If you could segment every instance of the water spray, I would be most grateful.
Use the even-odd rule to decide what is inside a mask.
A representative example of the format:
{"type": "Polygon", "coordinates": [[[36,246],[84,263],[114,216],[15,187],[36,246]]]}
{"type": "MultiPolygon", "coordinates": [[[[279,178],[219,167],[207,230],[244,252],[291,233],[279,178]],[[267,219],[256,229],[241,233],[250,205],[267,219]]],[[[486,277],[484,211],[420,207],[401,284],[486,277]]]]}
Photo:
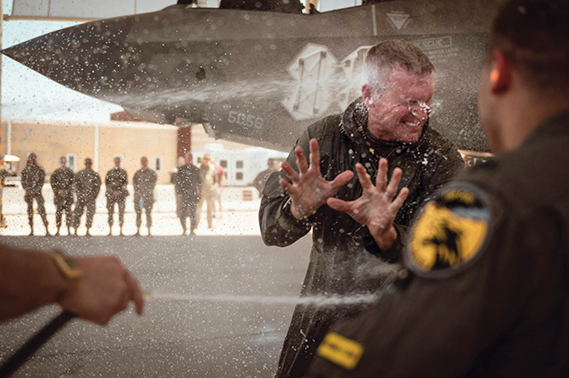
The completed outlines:
{"type": "MultiPolygon", "coordinates": [[[[202,302],[247,303],[270,305],[302,305],[320,307],[327,307],[345,305],[369,304],[377,302],[384,291],[387,282],[392,281],[387,279],[376,293],[358,294],[342,296],[338,295],[327,296],[321,295],[301,297],[295,296],[270,296],[216,295],[194,295],[162,293],[157,292],[153,293],[147,292],[143,294],[144,301],[169,301],[202,302]]],[[[10,376],[22,365],[48,340],[60,329],[76,316],[68,311],[63,311],[54,318],[31,338],[0,366],[0,378],[6,378],[10,376]]]]}

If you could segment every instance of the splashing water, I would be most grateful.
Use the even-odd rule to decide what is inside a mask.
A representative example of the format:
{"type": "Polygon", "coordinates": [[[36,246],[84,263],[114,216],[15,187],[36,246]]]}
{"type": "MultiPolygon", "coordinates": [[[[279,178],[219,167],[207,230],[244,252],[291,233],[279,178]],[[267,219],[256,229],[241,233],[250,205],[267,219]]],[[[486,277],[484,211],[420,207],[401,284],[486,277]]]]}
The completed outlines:
{"type": "Polygon", "coordinates": [[[244,296],[222,295],[189,295],[179,294],[153,293],[149,295],[149,299],[155,300],[168,301],[211,302],[251,303],[268,304],[294,305],[298,304],[303,305],[310,305],[320,307],[342,305],[370,304],[378,300],[380,296],[379,294],[360,294],[348,296],[309,296],[305,297],[289,296],[244,296]]]}

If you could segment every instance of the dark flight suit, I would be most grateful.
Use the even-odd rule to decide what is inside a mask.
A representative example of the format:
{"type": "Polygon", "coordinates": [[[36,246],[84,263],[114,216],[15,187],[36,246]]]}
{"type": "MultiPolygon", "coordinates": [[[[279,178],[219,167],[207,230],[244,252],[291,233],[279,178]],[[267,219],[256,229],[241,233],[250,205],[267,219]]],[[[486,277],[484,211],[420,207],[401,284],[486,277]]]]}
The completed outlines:
{"type": "Polygon", "coordinates": [[[83,169],[75,175],[74,182],[74,188],[77,199],[74,212],[74,228],[77,229],[80,224],[80,219],[83,214],[85,207],[87,207],[86,222],[86,228],[89,229],[92,227],[93,219],[96,209],[96,199],[100,191],[101,181],[99,174],[91,169],[83,169]]]}
{"type": "Polygon", "coordinates": [[[122,229],[124,222],[124,217],[126,198],[129,194],[127,188],[127,171],[121,168],[114,167],[114,168],[108,171],[105,178],[106,191],[105,194],[107,198],[108,222],[109,226],[112,228],[115,203],[118,203],[119,211],[119,224],[122,229]],[[119,192],[119,195],[114,195],[113,192],[119,192]]]}
{"type": "Polygon", "coordinates": [[[569,171],[563,165],[569,158],[569,110],[545,121],[534,130],[517,150],[497,155],[495,160],[470,169],[461,175],[434,200],[428,203],[408,231],[404,256],[409,275],[407,279],[397,281],[374,306],[353,321],[343,323],[328,334],[318,350],[318,357],[312,367],[309,377],[569,377],[569,171]]]}
{"type": "Polygon", "coordinates": [[[157,180],[157,176],[156,172],[148,168],[146,169],[141,169],[136,172],[133,178],[134,196],[134,206],[136,213],[136,225],[138,229],[141,225],[142,212],[143,208],[146,212],[147,226],[149,229],[152,225],[151,213],[154,201],[154,190],[157,180]]]}
{"type": "Polygon", "coordinates": [[[62,222],[61,223],[63,211],[65,211],[66,219],[66,224],[68,228],[72,226],[72,206],[74,201],[73,192],[73,184],[74,174],[72,170],[66,167],[64,168],[60,168],[53,172],[51,176],[51,186],[54,193],[54,203],[56,207],[56,224],[58,231],[61,226],[62,222]],[[60,193],[60,191],[66,191],[66,193],[60,193]]]}
{"type": "Polygon", "coordinates": [[[45,179],[45,170],[40,165],[28,165],[22,170],[21,179],[21,183],[22,187],[26,192],[24,199],[27,204],[27,212],[30,226],[33,233],[33,200],[36,200],[38,211],[47,230],[48,224],[47,217],[42,193],[42,189],[45,179]]]}
{"type": "MultiPolygon", "coordinates": [[[[312,247],[310,261],[301,291],[301,296],[318,295],[341,295],[364,294],[376,291],[393,268],[388,265],[367,250],[369,243],[375,243],[367,228],[345,213],[333,210],[325,204],[307,219],[297,220],[291,215],[289,204],[290,196],[279,186],[279,178],[287,178],[283,171],[272,173],[265,186],[259,212],[260,227],[263,239],[267,245],[287,246],[304,236],[312,229],[312,247]]],[[[455,145],[436,130],[426,125],[418,142],[411,144],[377,140],[373,140],[362,132],[363,125],[367,125],[367,120],[358,109],[362,109],[361,98],[352,103],[343,114],[325,118],[308,127],[296,143],[302,147],[308,157],[310,139],[317,138],[320,148],[320,166],[324,180],[330,181],[343,171],[354,169],[357,162],[367,167],[374,183],[378,165],[378,157],[387,157],[389,164],[389,177],[395,167],[401,167],[403,171],[400,187],[409,187],[409,195],[396,217],[396,223],[405,226],[409,224],[415,213],[427,199],[464,167],[464,163],[455,145]]],[[[364,309],[363,305],[324,307],[300,305],[295,309],[280,357],[277,377],[303,377],[315,354],[318,345],[333,324],[341,320],[352,318],[364,309]]],[[[346,201],[351,201],[361,197],[363,189],[355,174],[353,179],[339,190],[336,197],[346,201]]],[[[297,170],[295,153],[291,152],[286,161],[297,170]]],[[[390,261],[397,260],[384,253],[380,257],[390,261]]]]}
{"type": "Polygon", "coordinates": [[[179,168],[176,177],[176,182],[175,186],[177,196],[181,195],[182,199],[177,201],[178,205],[177,214],[180,219],[184,234],[186,230],[186,219],[189,215],[191,224],[190,226],[191,233],[197,226],[197,218],[196,211],[199,200],[199,196],[201,187],[201,174],[199,168],[193,165],[184,165],[179,168]]]}

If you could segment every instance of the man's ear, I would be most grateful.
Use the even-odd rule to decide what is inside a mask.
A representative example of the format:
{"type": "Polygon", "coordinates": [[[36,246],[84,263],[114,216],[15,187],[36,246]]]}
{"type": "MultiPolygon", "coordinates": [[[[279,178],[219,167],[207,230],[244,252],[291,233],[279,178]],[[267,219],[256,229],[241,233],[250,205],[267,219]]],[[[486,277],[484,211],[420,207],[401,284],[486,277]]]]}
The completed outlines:
{"type": "Polygon", "coordinates": [[[370,85],[367,84],[363,84],[361,89],[363,102],[368,108],[373,107],[373,102],[372,98],[373,94],[373,90],[370,85]]]}
{"type": "Polygon", "coordinates": [[[493,94],[498,94],[502,93],[506,91],[510,88],[512,79],[512,66],[511,62],[507,56],[503,52],[499,50],[495,50],[492,54],[492,68],[490,72],[490,76],[491,90],[493,94]]]}

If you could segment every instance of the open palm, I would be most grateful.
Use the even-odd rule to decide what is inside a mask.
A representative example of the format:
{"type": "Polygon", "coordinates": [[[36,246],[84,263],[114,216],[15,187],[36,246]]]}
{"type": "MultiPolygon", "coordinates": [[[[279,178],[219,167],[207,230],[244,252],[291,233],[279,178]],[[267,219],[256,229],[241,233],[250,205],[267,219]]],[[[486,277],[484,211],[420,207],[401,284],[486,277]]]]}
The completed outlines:
{"type": "Polygon", "coordinates": [[[358,177],[363,189],[362,196],[354,201],[345,201],[335,198],[329,198],[327,201],[328,205],[335,210],[345,212],[358,222],[367,226],[370,232],[374,237],[381,248],[386,249],[388,248],[397,235],[393,225],[397,213],[403,204],[408,194],[408,188],[403,188],[397,196],[395,195],[403,173],[398,167],[394,171],[390,182],[388,184],[387,171],[388,166],[387,159],[381,158],[379,164],[378,173],[375,186],[373,184],[369,176],[364,167],[360,163],[356,164],[356,169],[358,177]]]}

